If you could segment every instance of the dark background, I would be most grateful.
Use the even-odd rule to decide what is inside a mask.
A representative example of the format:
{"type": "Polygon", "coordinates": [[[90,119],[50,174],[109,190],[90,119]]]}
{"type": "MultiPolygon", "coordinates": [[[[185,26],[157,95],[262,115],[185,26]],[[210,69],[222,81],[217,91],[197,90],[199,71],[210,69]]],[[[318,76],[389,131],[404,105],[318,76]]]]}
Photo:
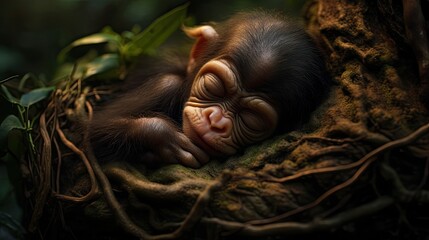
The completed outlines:
{"type": "MultiPolygon", "coordinates": [[[[188,1],[178,0],[165,1],[155,0],[41,0],[36,1],[20,0],[4,1],[0,5],[0,80],[16,75],[22,76],[27,73],[33,73],[39,78],[50,81],[56,68],[56,56],[60,50],[76,39],[99,31],[105,26],[110,26],[117,32],[129,30],[136,24],[143,28],[167,11],[188,1]]],[[[207,0],[203,1],[191,1],[188,14],[198,23],[209,21],[218,21],[226,18],[236,11],[259,8],[274,9],[295,16],[299,16],[303,5],[307,1],[301,0],[268,0],[260,1],[240,0],[236,1],[228,0],[207,0]]]]}

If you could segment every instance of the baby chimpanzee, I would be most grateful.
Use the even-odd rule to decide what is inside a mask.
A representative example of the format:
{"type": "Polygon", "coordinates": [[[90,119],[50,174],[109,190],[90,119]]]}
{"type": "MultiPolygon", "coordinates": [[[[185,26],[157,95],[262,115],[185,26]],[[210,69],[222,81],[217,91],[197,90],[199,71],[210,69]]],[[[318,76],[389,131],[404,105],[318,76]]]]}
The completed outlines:
{"type": "Polygon", "coordinates": [[[212,26],[208,25],[184,29],[185,33],[196,40],[186,65],[180,62],[158,61],[156,66],[142,68],[130,74],[130,78],[138,78],[139,86],[126,92],[122,96],[95,113],[88,130],[89,139],[99,160],[121,160],[169,163],[177,163],[196,168],[207,162],[211,156],[228,156],[234,154],[240,149],[265,139],[276,133],[293,129],[300,125],[320,103],[329,86],[324,67],[324,63],[312,39],[302,28],[278,15],[261,11],[237,14],[225,22],[212,26]]]}

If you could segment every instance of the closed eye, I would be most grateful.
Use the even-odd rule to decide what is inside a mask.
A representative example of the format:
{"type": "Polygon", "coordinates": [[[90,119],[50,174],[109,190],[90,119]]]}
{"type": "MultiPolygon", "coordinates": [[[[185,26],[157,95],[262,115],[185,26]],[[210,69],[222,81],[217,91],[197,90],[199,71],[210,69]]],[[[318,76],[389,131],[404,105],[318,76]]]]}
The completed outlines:
{"type": "Polygon", "coordinates": [[[208,74],[205,74],[201,77],[203,82],[203,88],[206,92],[208,95],[221,98],[225,96],[225,89],[223,84],[221,80],[215,74],[211,73],[206,73],[208,74]]]}
{"type": "Polygon", "coordinates": [[[252,112],[248,110],[245,110],[240,113],[240,117],[246,127],[253,131],[263,131],[266,123],[264,123],[263,118],[263,117],[259,115],[259,113],[252,112]]]}

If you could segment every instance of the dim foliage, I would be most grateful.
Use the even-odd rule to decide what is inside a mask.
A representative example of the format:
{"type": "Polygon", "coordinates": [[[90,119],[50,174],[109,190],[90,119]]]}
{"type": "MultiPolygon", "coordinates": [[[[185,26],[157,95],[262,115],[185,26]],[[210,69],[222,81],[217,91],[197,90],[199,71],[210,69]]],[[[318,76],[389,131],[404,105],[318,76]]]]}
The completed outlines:
{"type": "Polygon", "coordinates": [[[67,84],[67,79],[74,78],[79,78],[83,81],[94,79],[100,80],[119,79],[125,74],[127,67],[139,56],[145,54],[156,54],[156,50],[183,22],[187,13],[188,3],[174,9],[157,19],[145,29],[135,26],[131,31],[126,31],[121,34],[114,32],[112,28],[106,27],[99,33],[92,34],[74,41],[59,53],[58,58],[60,66],[55,80],[48,83],[41,78],[29,73],[22,77],[14,76],[0,81],[0,91],[2,99],[6,100],[5,106],[10,107],[10,113],[2,120],[0,127],[0,239],[24,239],[24,230],[19,224],[22,220],[22,207],[18,203],[22,198],[22,180],[19,162],[23,157],[33,160],[40,154],[36,148],[33,133],[38,124],[38,120],[46,106],[46,101],[57,87],[61,88],[61,84],[67,84]]]}

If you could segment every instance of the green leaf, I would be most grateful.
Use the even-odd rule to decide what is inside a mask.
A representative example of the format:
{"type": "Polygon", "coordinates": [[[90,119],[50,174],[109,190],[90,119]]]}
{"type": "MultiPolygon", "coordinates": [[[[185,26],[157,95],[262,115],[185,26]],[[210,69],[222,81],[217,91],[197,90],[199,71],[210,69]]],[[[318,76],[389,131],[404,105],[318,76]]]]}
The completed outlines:
{"type": "Polygon", "coordinates": [[[116,44],[119,46],[121,39],[121,37],[117,34],[112,31],[107,32],[106,30],[106,32],[93,34],[76,40],[73,42],[68,46],[62,50],[61,51],[58,56],[58,61],[63,62],[65,59],[69,51],[74,48],[78,46],[89,45],[104,43],[109,43],[116,44]]]}
{"type": "Polygon", "coordinates": [[[22,124],[18,117],[17,117],[14,115],[8,115],[3,121],[0,126],[0,142],[2,146],[5,146],[8,134],[12,129],[25,129],[22,124]]]}
{"type": "Polygon", "coordinates": [[[54,75],[53,80],[51,80],[51,84],[55,85],[71,77],[74,79],[78,79],[78,78],[82,77],[82,75],[77,73],[81,73],[82,72],[81,68],[83,67],[80,65],[75,66],[75,64],[74,63],[70,63],[66,62],[68,63],[62,63],[57,69],[54,75]],[[72,72],[74,74],[71,76],[72,72]]]}
{"type": "Polygon", "coordinates": [[[53,87],[48,87],[44,88],[41,88],[35,89],[27,93],[22,95],[21,99],[19,104],[22,106],[27,107],[28,107],[48,97],[51,92],[56,88],[53,87]]]}
{"type": "Polygon", "coordinates": [[[136,35],[130,42],[125,45],[122,52],[128,60],[129,59],[140,55],[152,51],[164,42],[182,23],[184,21],[189,3],[187,3],[174,9],[157,19],[148,27],[142,32],[136,35]]]}
{"type": "Polygon", "coordinates": [[[8,115],[3,121],[0,126],[0,131],[4,131],[8,132],[13,129],[16,128],[20,129],[24,129],[24,128],[19,118],[14,115],[8,115]]]}
{"type": "Polygon", "coordinates": [[[103,55],[96,57],[92,59],[82,59],[75,67],[74,64],[68,63],[61,64],[56,73],[54,83],[61,81],[66,77],[73,71],[73,79],[82,78],[85,80],[92,77],[96,76],[100,79],[108,79],[117,78],[119,73],[120,65],[119,56],[116,54],[103,54],[103,55]]]}
{"type": "Polygon", "coordinates": [[[10,102],[11,103],[15,104],[19,104],[19,100],[12,95],[7,88],[3,85],[1,85],[1,87],[3,94],[2,94],[6,100],[10,102]]]}
{"type": "Polygon", "coordinates": [[[85,77],[88,78],[92,76],[106,73],[113,70],[118,70],[119,66],[119,58],[117,54],[105,54],[101,56],[96,58],[92,61],[88,63],[85,65],[86,69],[85,73],[85,77]]]}

